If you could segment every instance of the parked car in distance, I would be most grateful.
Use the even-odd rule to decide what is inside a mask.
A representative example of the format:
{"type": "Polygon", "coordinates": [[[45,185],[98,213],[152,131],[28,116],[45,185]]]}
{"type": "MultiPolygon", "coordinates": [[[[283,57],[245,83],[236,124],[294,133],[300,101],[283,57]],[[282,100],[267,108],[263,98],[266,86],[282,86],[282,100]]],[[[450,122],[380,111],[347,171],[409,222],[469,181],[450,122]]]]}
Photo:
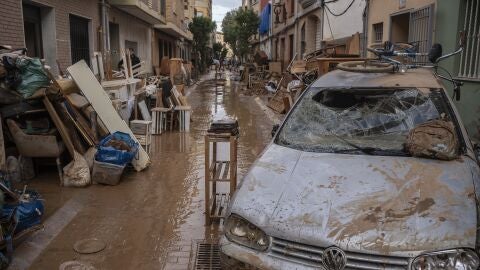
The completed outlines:
{"type": "Polygon", "coordinates": [[[415,69],[402,73],[359,73],[336,70],[321,77],[303,93],[276,132],[272,141],[242,180],[230,204],[225,222],[225,233],[220,240],[222,260],[225,269],[233,269],[237,266],[264,269],[324,269],[331,270],[354,269],[479,269],[479,208],[477,202],[480,195],[480,172],[477,153],[467,135],[458,113],[445,88],[429,69],[415,69]],[[450,160],[417,156],[406,150],[407,141],[413,129],[436,120],[452,123],[456,157],[450,160]]]}

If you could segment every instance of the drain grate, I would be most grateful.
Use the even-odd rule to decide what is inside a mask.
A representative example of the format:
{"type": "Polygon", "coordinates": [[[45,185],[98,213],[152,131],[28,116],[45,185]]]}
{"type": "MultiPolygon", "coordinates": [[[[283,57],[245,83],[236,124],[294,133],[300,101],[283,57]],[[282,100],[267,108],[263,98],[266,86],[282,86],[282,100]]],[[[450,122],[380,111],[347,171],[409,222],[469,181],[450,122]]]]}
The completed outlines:
{"type": "Polygon", "coordinates": [[[194,270],[221,270],[220,259],[220,252],[219,245],[205,242],[198,242],[196,246],[196,254],[195,259],[194,270]]]}

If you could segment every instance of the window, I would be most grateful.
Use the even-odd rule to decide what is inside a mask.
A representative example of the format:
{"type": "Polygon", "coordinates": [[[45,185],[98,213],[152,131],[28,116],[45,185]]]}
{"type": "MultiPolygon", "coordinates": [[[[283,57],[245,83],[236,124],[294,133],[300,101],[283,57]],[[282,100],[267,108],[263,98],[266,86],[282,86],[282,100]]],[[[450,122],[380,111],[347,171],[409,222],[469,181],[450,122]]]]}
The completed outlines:
{"type": "Polygon", "coordinates": [[[480,72],[478,67],[480,58],[480,42],[478,38],[480,31],[478,15],[477,15],[480,9],[480,2],[477,0],[466,0],[465,3],[464,24],[466,43],[463,51],[460,57],[460,63],[458,76],[463,78],[474,79],[480,79],[480,72]]]}
{"type": "Polygon", "coordinates": [[[84,59],[87,64],[90,64],[89,31],[89,20],[77,16],[69,14],[70,24],[70,35],[71,55],[72,64],[84,59]]]}
{"type": "Polygon", "coordinates": [[[383,23],[384,22],[380,23],[373,24],[373,42],[378,43],[382,42],[383,40],[383,23]]]}

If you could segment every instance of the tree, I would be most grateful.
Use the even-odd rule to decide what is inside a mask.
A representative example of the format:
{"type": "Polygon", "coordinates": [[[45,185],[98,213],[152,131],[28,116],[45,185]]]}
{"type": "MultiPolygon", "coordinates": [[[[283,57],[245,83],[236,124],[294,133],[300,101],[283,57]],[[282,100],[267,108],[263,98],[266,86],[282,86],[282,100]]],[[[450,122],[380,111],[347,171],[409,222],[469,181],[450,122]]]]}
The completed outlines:
{"type": "Polygon", "coordinates": [[[229,44],[233,51],[235,55],[243,58],[249,51],[250,47],[249,38],[257,33],[260,22],[258,15],[254,13],[251,9],[238,8],[227,13],[222,22],[222,30],[224,34],[224,38],[225,42],[229,44]]]}
{"type": "Polygon", "coordinates": [[[207,46],[211,38],[211,34],[216,30],[216,24],[210,19],[206,17],[201,16],[192,18],[194,19],[189,24],[189,29],[193,36],[193,49],[195,62],[198,69],[202,72],[204,71],[207,65],[207,60],[208,50],[207,46]]]}
{"type": "Polygon", "coordinates": [[[221,59],[225,59],[227,57],[228,53],[228,49],[225,47],[223,47],[221,53],[221,59]]]}
{"type": "Polygon", "coordinates": [[[221,52],[223,48],[223,45],[221,43],[217,42],[218,43],[214,43],[212,47],[213,47],[213,54],[215,59],[220,59],[221,55],[221,52]]]}

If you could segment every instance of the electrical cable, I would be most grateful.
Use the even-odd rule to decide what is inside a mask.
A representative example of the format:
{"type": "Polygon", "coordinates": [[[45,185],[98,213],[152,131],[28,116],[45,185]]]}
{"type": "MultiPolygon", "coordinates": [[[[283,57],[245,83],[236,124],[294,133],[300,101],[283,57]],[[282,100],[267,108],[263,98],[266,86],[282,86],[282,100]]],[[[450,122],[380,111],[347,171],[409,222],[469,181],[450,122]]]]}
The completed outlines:
{"type": "MultiPolygon", "coordinates": [[[[337,14],[332,12],[328,6],[329,5],[324,5],[325,9],[328,10],[329,13],[336,17],[342,16],[343,15],[350,9],[355,1],[356,0],[352,0],[352,1],[343,12],[337,14]]],[[[331,3],[331,1],[329,2],[325,2],[327,3],[331,3]]]]}
{"type": "Polygon", "coordinates": [[[327,19],[327,21],[331,35],[333,41],[334,39],[335,41],[333,33],[329,19],[329,17],[327,13],[325,12],[324,14],[327,19]]]}

